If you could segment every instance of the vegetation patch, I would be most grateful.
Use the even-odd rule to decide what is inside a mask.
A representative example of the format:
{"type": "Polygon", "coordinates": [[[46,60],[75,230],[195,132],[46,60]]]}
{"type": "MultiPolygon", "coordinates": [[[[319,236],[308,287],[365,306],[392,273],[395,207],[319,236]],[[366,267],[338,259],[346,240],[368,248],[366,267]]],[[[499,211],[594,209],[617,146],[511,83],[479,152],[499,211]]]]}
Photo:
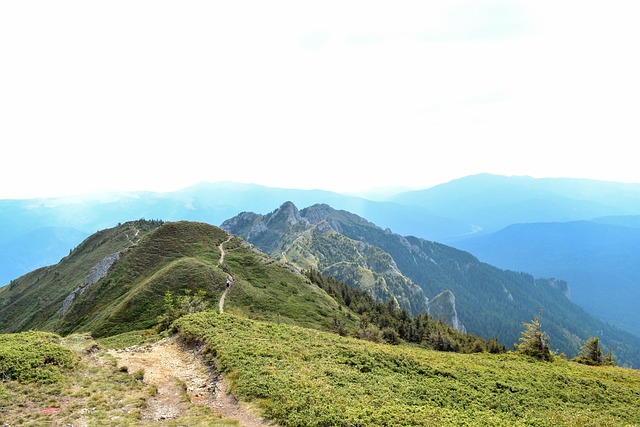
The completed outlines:
{"type": "Polygon", "coordinates": [[[130,426],[139,424],[141,412],[154,390],[118,367],[104,355],[100,357],[101,349],[90,336],[76,335],[63,338],[53,334],[41,332],[27,332],[19,334],[0,335],[0,365],[6,366],[7,360],[12,360],[12,366],[18,366],[21,374],[0,382],[0,425],[28,425],[39,426],[62,425],[99,425],[130,426]],[[5,357],[7,353],[12,355],[10,359],[5,357]]]}
{"type": "Polygon", "coordinates": [[[77,358],[73,352],[59,344],[60,337],[52,333],[28,331],[23,333],[0,335],[0,380],[5,381],[13,380],[23,383],[40,383],[45,384],[56,383],[62,379],[62,372],[71,368],[77,363],[77,358]]]}
{"type": "Polygon", "coordinates": [[[148,329],[146,330],[141,330],[128,332],[113,336],[99,339],[97,341],[101,347],[111,349],[121,349],[133,346],[156,342],[161,338],[155,329],[148,329]]]}
{"type": "Polygon", "coordinates": [[[438,352],[411,345],[389,345],[370,342],[283,324],[264,323],[230,315],[206,312],[182,317],[174,325],[184,339],[205,342],[207,351],[219,370],[230,380],[233,393],[260,406],[266,416],[283,426],[480,426],[499,425],[522,426],[621,426],[637,424],[640,419],[640,372],[613,367],[591,367],[556,358],[553,362],[544,362],[528,356],[511,352],[499,354],[482,353],[470,354],[438,352]]]}

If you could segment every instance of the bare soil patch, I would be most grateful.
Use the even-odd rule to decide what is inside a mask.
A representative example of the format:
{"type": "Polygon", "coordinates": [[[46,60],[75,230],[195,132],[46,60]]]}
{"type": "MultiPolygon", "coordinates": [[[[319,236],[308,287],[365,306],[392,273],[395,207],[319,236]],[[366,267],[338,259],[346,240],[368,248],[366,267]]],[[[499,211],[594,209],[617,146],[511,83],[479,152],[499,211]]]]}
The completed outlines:
{"type": "Polygon", "coordinates": [[[110,350],[109,353],[118,360],[118,365],[127,367],[129,372],[133,374],[140,370],[144,371],[144,382],[157,387],[157,393],[148,402],[148,407],[142,412],[143,421],[153,422],[180,417],[189,411],[190,405],[207,406],[224,417],[237,420],[241,426],[252,427],[273,426],[258,416],[247,406],[228,393],[226,385],[219,375],[215,374],[201,359],[196,350],[184,348],[175,338],[166,338],[155,343],[142,346],[135,346],[122,350],[110,350]]]}

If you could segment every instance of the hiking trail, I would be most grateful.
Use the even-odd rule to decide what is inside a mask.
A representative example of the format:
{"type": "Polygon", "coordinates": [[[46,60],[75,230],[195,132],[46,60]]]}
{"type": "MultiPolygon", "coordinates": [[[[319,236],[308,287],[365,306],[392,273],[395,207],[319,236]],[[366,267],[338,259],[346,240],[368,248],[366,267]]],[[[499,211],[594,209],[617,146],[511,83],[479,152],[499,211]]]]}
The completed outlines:
{"type": "Polygon", "coordinates": [[[157,393],[148,400],[147,406],[142,415],[142,422],[154,422],[177,418],[191,412],[190,405],[206,406],[225,418],[237,420],[243,427],[262,427],[273,426],[258,416],[246,405],[240,402],[233,396],[227,393],[227,385],[222,380],[219,374],[212,373],[209,367],[200,359],[197,350],[183,348],[175,337],[162,339],[156,343],[131,347],[121,350],[109,350],[109,354],[116,358],[119,366],[126,366],[131,373],[141,369],[145,372],[143,382],[157,386],[157,393]]]}
{"type": "MultiPolygon", "coordinates": [[[[225,252],[224,248],[224,244],[230,241],[234,237],[230,235],[227,240],[223,241],[219,246],[220,254],[219,265],[222,266],[224,262],[225,252]]],[[[224,312],[224,304],[226,296],[230,288],[229,284],[225,289],[220,298],[219,303],[219,312],[222,313],[224,312]]],[[[233,282],[233,278],[229,273],[227,279],[227,280],[233,282]]]]}

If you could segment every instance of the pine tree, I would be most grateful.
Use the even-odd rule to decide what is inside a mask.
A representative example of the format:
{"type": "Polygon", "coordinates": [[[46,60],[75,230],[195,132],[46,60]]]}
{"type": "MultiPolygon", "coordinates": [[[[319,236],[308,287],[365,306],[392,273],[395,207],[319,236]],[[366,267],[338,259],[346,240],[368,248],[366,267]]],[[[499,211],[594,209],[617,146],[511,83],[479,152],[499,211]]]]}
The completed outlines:
{"type": "Polygon", "coordinates": [[[592,365],[615,365],[613,354],[610,348],[606,354],[604,354],[599,342],[599,338],[597,336],[587,340],[580,349],[579,356],[573,359],[575,361],[581,363],[592,365]]]}
{"type": "Polygon", "coordinates": [[[549,338],[547,334],[542,331],[540,317],[536,315],[531,323],[522,322],[526,329],[521,333],[520,344],[515,344],[518,351],[524,354],[546,361],[550,361],[552,357],[549,347],[549,338]]]}
{"type": "Polygon", "coordinates": [[[587,340],[580,350],[579,355],[584,358],[599,364],[602,362],[603,356],[602,351],[599,344],[599,339],[597,336],[587,340]]]}

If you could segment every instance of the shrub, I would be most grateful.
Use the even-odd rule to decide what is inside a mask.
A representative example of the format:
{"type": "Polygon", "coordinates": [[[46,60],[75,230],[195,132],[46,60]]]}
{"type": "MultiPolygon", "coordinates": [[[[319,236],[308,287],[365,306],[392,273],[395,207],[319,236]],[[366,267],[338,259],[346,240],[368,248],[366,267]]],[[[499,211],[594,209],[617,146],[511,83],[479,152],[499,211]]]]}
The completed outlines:
{"type": "Polygon", "coordinates": [[[28,331],[24,333],[0,335],[0,378],[5,381],[14,380],[24,383],[34,382],[44,384],[57,382],[62,380],[62,371],[74,367],[77,362],[77,356],[71,351],[58,343],[60,337],[52,333],[28,331]]]}

